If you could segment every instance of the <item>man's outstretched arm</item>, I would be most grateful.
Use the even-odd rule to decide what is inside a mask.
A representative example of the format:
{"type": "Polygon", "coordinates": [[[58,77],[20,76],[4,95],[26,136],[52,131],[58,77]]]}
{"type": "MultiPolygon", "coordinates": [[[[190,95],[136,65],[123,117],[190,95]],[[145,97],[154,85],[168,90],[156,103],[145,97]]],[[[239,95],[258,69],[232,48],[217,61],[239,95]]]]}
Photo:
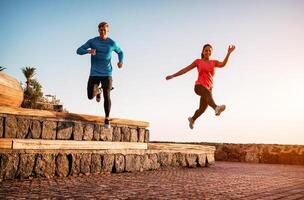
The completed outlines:
{"type": "Polygon", "coordinates": [[[86,43],[77,49],[77,54],[79,55],[83,55],[89,53],[90,50],[87,50],[90,48],[90,44],[88,40],[86,43]]]}

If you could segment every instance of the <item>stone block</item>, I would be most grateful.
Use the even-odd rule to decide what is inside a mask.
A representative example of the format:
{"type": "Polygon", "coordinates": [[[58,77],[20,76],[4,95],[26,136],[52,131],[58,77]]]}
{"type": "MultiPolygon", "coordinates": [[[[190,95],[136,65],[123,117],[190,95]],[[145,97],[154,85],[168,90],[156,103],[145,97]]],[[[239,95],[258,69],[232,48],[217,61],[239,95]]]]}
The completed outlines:
{"type": "Polygon", "coordinates": [[[198,163],[197,162],[198,156],[195,154],[187,154],[185,155],[187,166],[191,168],[192,168],[196,167],[198,163]]]}
{"type": "Polygon", "coordinates": [[[89,153],[83,153],[85,154],[81,154],[80,167],[80,172],[84,174],[88,174],[90,173],[91,159],[91,154],[89,153]]]}
{"type": "Polygon", "coordinates": [[[138,140],[138,134],[137,129],[131,128],[130,131],[130,142],[137,142],[138,140]]]}
{"type": "Polygon", "coordinates": [[[38,154],[38,155],[36,159],[36,163],[34,169],[34,171],[37,177],[45,177],[50,178],[55,176],[55,157],[57,157],[53,154],[38,154]]]}
{"type": "Polygon", "coordinates": [[[0,138],[3,138],[4,136],[4,126],[3,128],[4,122],[4,118],[2,117],[0,117],[0,138]]]}
{"type": "Polygon", "coordinates": [[[139,128],[138,131],[138,142],[144,142],[145,140],[145,129],[143,128],[139,128]]]}
{"type": "Polygon", "coordinates": [[[112,141],[113,137],[112,132],[113,134],[113,130],[111,126],[111,128],[107,128],[101,127],[101,129],[100,140],[105,141],[112,141]]]}
{"type": "Polygon", "coordinates": [[[161,152],[158,154],[158,158],[160,165],[160,166],[165,167],[167,167],[171,166],[173,157],[173,154],[171,153],[161,152]]]}
{"type": "Polygon", "coordinates": [[[117,141],[118,142],[122,141],[122,139],[121,128],[119,127],[114,127],[113,130],[113,141],[117,141]]]}
{"type": "Polygon", "coordinates": [[[215,164],[214,154],[212,153],[208,153],[206,154],[207,160],[208,165],[212,165],[215,164]]]}
{"type": "Polygon", "coordinates": [[[15,116],[14,116],[9,115],[5,117],[5,126],[4,131],[5,129],[4,137],[7,138],[16,138],[17,134],[17,120],[15,116]]]}
{"type": "Polygon", "coordinates": [[[40,139],[41,137],[42,132],[41,123],[39,120],[32,120],[32,123],[30,127],[30,134],[32,139],[40,139]]]}
{"type": "Polygon", "coordinates": [[[56,138],[56,132],[57,126],[57,122],[53,121],[43,121],[42,135],[42,139],[50,139],[55,140],[56,138]]]}
{"type": "Polygon", "coordinates": [[[102,158],[100,154],[95,154],[95,153],[91,155],[91,173],[99,173],[101,172],[102,164],[102,158]]]}
{"type": "Polygon", "coordinates": [[[56,159],[56,174],[61,177],[65,177],[69,175],[69,171],[70,171],[69,167],[69,162],[68,158],[66,154],[58,154],[58,155],[56,159]]]}
{"type": "Polygon", "coordinates": [[[83,127],[81,123],[75,122],[74,124],[73,131],[73,135],[72,137],[74,140],[81,141],[83,137],[83,127]]]}
{"type": "Polygon", "coordinates": [[[115,162],[114,164],[115,172],[124,172],[125,170],[125,156],[121,154],[116,154],[115,157],[115,162]]]}
{"type": "Polygon", "coordinates": [[[84,125],[83,140],[87,141],[91,141],[93,138],[94,125],[92,124],[86,124],[84,125]]]}
{"type": "Polygon", "coordinates": [[[201,167],[205,167],[206,165],[206,157],[207,159],[206,154],[198,154],[198,165],[201,167]]]}
{"type": "Polygon", "coordinates": [[[95,141],[99,141],[100,140],[101,130],[101,125],[99,124],[95,124],[93,134],[93,140],[95,141]]]}
{"type": "Polygon", "coordinates": [[[114,164],[114,155],[112,154],[107,154],[103,155],[103,161],[102,170],[100,171],[105,172],[112,172],[114,164]]]}
{"type": "Polygon", "coordinates": [[[70,140],[72,136],[73,128],[73,124],[75,123],[71,122],[67,122],[63,121],[64,122],[59,121],[61,122],[58,122],[57,131],[57,139],[62,140],[70,140]]]}
{"type": "Polygon", "coordinates": [[[147,143],[149,142],[149,139],[150,133],[148,129],[146,129],[145,132],[145,137],[144,142],[147,143]]]}
{"type": "Polygon", "coordinates": [[[130,142],[131,132],[130,133],[130,128],[126,126],[124,126],[121,128],[122,136],[122,141],[125,142],[130,142]]]}
{"type": "Polygon", "coordinates": [[[27,178],[31,176],[34,169],[35,161],[35,154],[20,154],[19,168],[18,169],[17,173],[17,177],[23,178],[27,178]]]}
{"type": "Polygon", "coordinates": [[[157,154],[149,154],[148,157],[149,155],[150,163],[150,168],[151,170],[155,170],[159,168],[160,167],[160,163],[158,162],[158,158],[157,154]]]}
{"type": "Polygon", "coordinates": [[[77,154],[72,154],[72,164],[71,171],[71,175],[76,176],[80,173],[80,162],[81,158],[80,154],[75,153],[77,154]]]}
{"type": "Polygon", "coordinates": [[[19,159],[19,155],[15,153],[11,153],[9,154],[0,154],[0,180],[3,179],[14,179],[16,176],[17,171],[18,167],[19,159]]]}
{"type": "Polygon", "coordinates": [[[185,154],[178,152],[179,153],[174,153],[172,157],[172,166],[179,167],[179,166],[182,167],[186,167],[187,165],[185,154]]]}
{"type": "Polygon", "coordinates": [[[127,155],[125,156],[126,162],[126,166],[125,170],[128,172],[140,171],[141,167],[141,157],[139,155],[135,155],[136,154],[132,155],[127,155]]]}
{"type": "Polygon", "coordinates": [[[26,138],[27,134],[28,136],[29,130],[29,129],[31,122],[29,119],[23,118],[18,118],[20,117],[16,118],[17,120],[17,129],[16,138],[22,139],[26,138]]]}

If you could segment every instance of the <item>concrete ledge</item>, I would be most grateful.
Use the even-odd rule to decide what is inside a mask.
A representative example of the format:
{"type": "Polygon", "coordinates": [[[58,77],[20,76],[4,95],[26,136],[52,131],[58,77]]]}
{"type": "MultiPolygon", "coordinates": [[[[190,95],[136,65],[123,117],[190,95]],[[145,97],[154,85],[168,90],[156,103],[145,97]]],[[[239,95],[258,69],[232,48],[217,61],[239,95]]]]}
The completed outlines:
{"type": "Polygon", "coordinates": [[[94,141],[75,141],[67,140],[69,141],[63,140],[49,140],[29,139],[0,139],[0,149],[32,149],[42,150],[59,149],[63,150],[70,149],[78,149],[82,150],[83,149],[92,150],[97,149],[95,150],[106,149],[113,149],[117,150],[122,149],[147,149],[148,147],[147,143],[129,142],[116,142],[94,141]]]}

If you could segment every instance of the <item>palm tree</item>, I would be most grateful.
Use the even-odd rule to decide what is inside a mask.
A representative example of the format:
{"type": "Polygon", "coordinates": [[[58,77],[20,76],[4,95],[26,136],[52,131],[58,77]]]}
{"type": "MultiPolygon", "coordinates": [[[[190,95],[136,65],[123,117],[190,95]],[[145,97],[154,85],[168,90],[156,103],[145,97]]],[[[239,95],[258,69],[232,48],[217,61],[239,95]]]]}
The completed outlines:
{"type": "Polygon", "coordinates": [[[32,67],[25,67],[21,69],[23,70],[22,71],[26,79],[26,90],[28,90],[30,86],[31,82],[31,81],[33,77],[36,73],[35,70],[36,72],[36,68],[32,67]]]}
{"type": "Polygon", "coordinates": [[[7,69],[5,67],[1,66],[0,67],[0,71],[4,71],[2,70],[7,69]]]}
{"type": "Polygon", "coordinates": [[[26,86],[24,89],[24,99],[22,105],[22,107],[29,108],[39,108],[39,106],[37,103],[37,102],[43,95],[42,91],[42,87],[40,83],[35,79],[32,78],[36,75],[36,68],[32,67],[25,67],[21,69],[26,79],[26,86]]]}

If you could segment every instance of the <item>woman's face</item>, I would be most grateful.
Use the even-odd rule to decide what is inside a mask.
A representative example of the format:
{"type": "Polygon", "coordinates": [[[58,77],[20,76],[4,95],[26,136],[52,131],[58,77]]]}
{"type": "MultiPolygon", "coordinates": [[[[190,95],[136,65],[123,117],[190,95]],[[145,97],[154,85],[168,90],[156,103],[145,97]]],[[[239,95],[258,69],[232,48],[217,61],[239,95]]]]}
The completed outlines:
{"type": "Polygon", "coordinates": [[[204,56],[204,58],[209,59],[211,55],[212,51],[212,48],[209,46],[208,46],[204,48],[202,53],[204,56]]]}

